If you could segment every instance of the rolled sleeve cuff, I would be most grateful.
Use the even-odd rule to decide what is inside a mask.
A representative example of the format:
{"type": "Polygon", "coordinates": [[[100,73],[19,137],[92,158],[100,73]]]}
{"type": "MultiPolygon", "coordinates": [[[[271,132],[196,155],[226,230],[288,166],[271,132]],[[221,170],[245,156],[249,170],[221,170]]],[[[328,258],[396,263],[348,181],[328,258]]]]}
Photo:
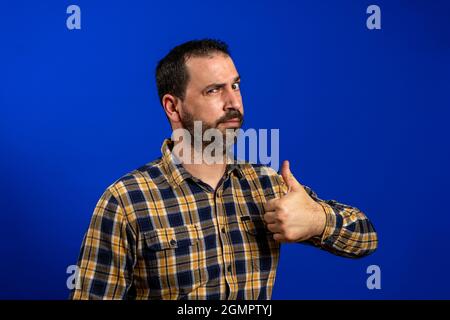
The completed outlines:
{"type": "Polygon", "coordinates": [[[317,201],[322,207],[325,213],[326,217],[326,222],[324,230],[321,236],[316,236],[311,238],[310,241],[314,244],[318,246],[331,246],[334,242],[339,236],[342,225],[342,217],[336,214],[332,207],[323,201],[317,201]]]}

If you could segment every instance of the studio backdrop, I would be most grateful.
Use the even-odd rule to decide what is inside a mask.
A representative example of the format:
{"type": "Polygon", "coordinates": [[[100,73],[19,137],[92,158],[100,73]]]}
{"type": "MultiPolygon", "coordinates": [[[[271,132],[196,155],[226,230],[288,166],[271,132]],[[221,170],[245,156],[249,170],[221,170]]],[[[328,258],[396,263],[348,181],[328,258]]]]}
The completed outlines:
{"type": "Polygon", "coordinates": [[[95,204],[105,189],[121,176],[159,156],[163,139],[170,137],[171,129],[158,99],[154,74],[157,63],[173,46],[192,39],[213,38],[227,42],[240,75],[245,114],[244,128],[279,129],[279,160],[290,160],[292,171],[300,182],[311,187],[323,199],[335,199],[359,208],[372,220],[379,237],[378,251],[363,259],[342,258],[310,246],[299,244],[283,244],[272,299],[409,299],[450,298],[449,210],[450,150],[448,124],[450,113],[450,1],[409,0],[385,1],[210,1],[50,1],[5,1],[0,8],[0,226],[0,299],[67,299],[73,271],[95,204]]]}

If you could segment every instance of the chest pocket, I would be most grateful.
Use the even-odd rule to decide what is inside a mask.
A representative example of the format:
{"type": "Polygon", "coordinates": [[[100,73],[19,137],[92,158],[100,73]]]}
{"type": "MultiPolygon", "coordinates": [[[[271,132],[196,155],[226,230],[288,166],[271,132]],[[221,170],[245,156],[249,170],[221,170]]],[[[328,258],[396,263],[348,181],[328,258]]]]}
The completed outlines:
{"type": "Polygon", "coordinates": [[[160,296],[164,299],[175,299],[182,295],[186,295],[207,282],[208,278],[203,235],[200,225],[196,224],[190,224],[168,228],[160,228],[142,233],[147,250],[147,262],[151,269],[150,271],[155,277],[159,283],[155,286],[156,291],[160,291],[160,296]]]}
{"type": "Polygon", "coordinates": [[[273,239],[273,232],[268,230],[264,221],[258,216],[249,216],[245,215],[239,217],[239,221],[244,232],[246,252],[247,250],[252,258],[253,265],[259,272],[269,272],[278,260],[280,244],[273,239]]]}
{"type": "Polygon", "coordinates": [[[243,224],[245,231],[251,235],[255,236],[256,237],[260,237],[268,235],[272,235],[273,233],[267,229],[265,222],[260,218],[259,217],[245,216],[241,216],[240,218],[241,224],[243,224]]]}
{"type": "Polygon", "coordinates": [[[200,237],[197,225],[193,224],[189,225],[185,225],[176,227],[168,228],[161,228],[152,230],[144,233],[144,237],[147,245],[149,249],[156,251],[164,250],[169,249],[173,249],[196,245],[200,238],[200,237]]]}

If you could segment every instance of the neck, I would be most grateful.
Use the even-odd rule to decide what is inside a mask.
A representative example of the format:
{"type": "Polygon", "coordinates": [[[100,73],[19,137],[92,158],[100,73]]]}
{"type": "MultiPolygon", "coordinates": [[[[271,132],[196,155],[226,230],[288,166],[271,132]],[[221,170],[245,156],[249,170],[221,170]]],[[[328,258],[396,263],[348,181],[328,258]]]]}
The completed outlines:
{"type": "Polygon", "coordinates": [[[211,186],[215,190],[219,182],[223,176],[225,172],[226,164],[208,164],[204,163],[200,164],[184,164],[183,162],[183,167],[193,176],[197,178],[211,186]]]}
{"type": "Polygon", "coordinates": [[[193,148],[183,148],[185,146],[179,144],[184,142],[175,142],[174,147],[182,148],[183,150],[191,150],[190,156],[186,157],[184,156],[180,158],[181,163],[186,170],[193,176],[208,184],[215,190],[219,182],[223,176],[225,172],[227,163],[225,155],[221,155],[213,161],[206,161],[203,157],[203,150],[197,150],[193,148]]]}

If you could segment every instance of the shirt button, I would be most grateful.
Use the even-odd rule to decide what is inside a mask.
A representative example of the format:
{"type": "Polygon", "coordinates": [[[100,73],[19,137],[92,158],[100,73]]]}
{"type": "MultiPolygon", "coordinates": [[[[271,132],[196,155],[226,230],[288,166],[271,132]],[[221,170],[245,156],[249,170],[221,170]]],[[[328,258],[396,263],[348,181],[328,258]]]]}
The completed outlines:
{"type": "Polygon", "coordinates": [[[170,245],[173,246],[175,246],[177,242],[175,241],[177,240],[171,239],[170,241],[170,245]]]}
{"type": "Polygon", "coordinates": [[[226,228],[222,227],[221,232],[224,233],[225,233],[225,229],[226,228]]]}
{"type": "Polygon", "coordinates": [[[229,273],[230,272],[231,274],[232,269],[231,265],[228,265],[227,269],[229,273]]]}

